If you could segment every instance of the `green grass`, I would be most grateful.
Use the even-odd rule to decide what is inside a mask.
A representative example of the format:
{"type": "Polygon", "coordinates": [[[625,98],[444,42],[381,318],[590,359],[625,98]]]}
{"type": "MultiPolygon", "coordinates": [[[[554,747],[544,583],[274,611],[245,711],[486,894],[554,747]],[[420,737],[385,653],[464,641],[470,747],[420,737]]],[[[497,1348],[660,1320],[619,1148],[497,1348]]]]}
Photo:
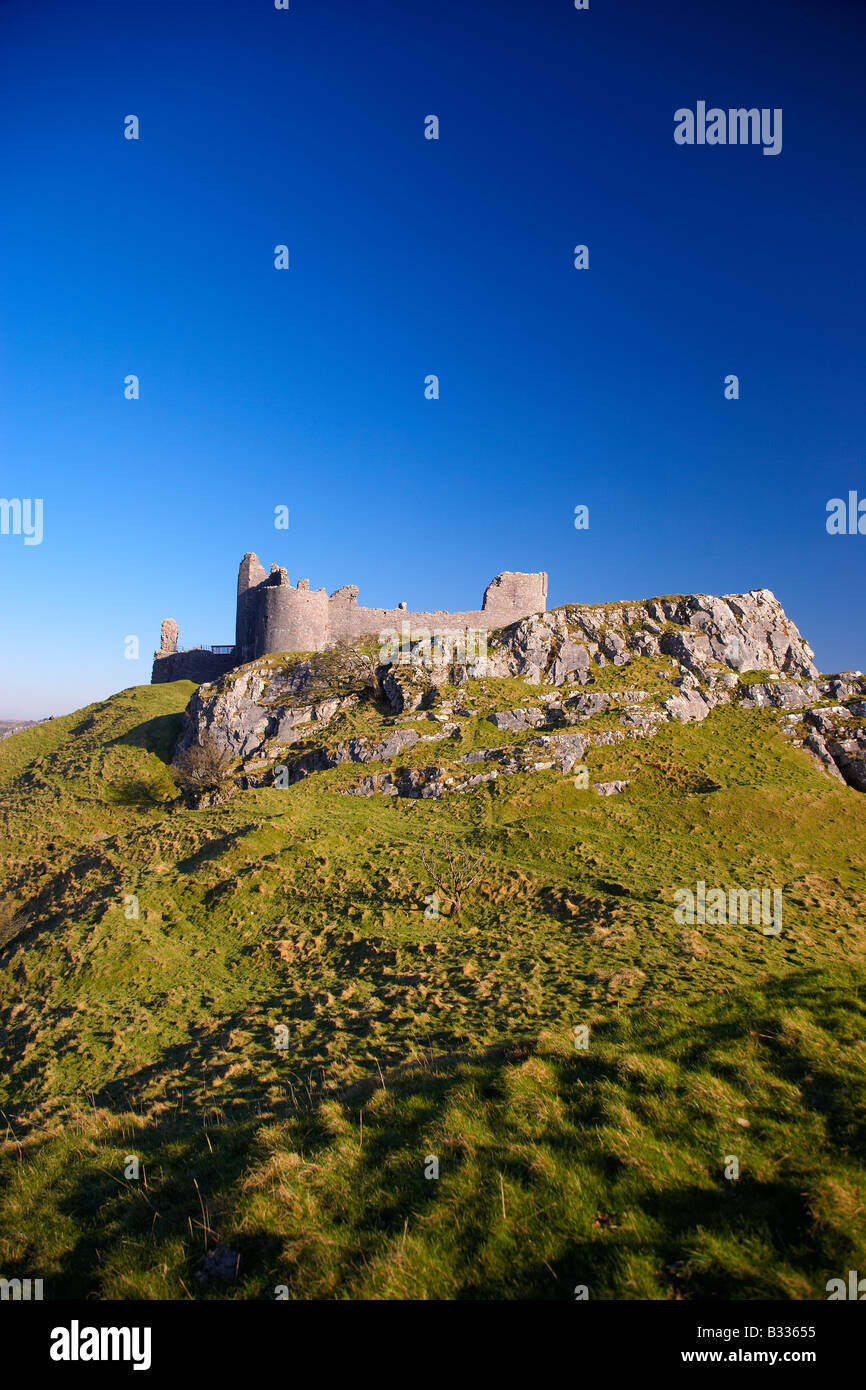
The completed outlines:
{"type": "Polygon", "coordinates": [[[775,673],[768,670],[751,670],[741,672],[738,677],[740,686],[749,686],[755,684],[764,684],[775,679],[775,673]]]}
{"type": "MultiPolygon", "coordinates": [[[[866,914],[862,886],[866,800],[825,776],[781,736],[774,712],[718,708],[702,725],[665,725],[657,737],[589,751],[590,780],[632,779],[622,795],[604,800],[554,772],[515,776],[440,802],[337,796],[368,770],[345,765],[288,789],[241,792],[211,810],[183,809],[166,765],[192,685],[139,687],[0,742],[0,891],[30,922],[0,954],[0,1275],[44,1278],[47,1297],[272,1297],[280,1284],[294,1297],[567,1297],[582,1283],[599,1298],[813,1298],[849,1266],[866,1239],[864,1188],[866,914]],[[673,891],[702,879],[709,885],[783,888],[784,928],[776,938],[753,926],[680,926],[673,919],[673,891]],[[419,852],[445,835],[485,861],[461,916],[424,917],[430,885],[419,852]],[[195,1281],[205,1250],[220,1242],[242,1254],[240,1277],[224,1288],[195,1281]],[[589,1051],[575,1051],[573,1028],[590,1025],[589,1051]],[[142,1159],[144,1179],[124,1178],[129,1154],[142,1159]],[[425,1156],[439,1156],[440,1179],[424,1179],[425,1156]],[[738,1155],[741,1177],[725,1179],[723,1160],[738,1155]],[[276,1027],[287,1028],[288,1050],[275,1048],[276,1027]]],[[[438,765],[472,747],[518,742],[483,719],[488,710],[537,703],[540,688],[491,680],[467,685],[480,718],[467,722],[460,742],[424,745],[405,760],[438,765]]],[[[647,688],[665,678],[654,669],[602,668],[596,688],[647,688]]],[[[338,728],[373,735],[388,725],[366,705],[338,728]]]]}

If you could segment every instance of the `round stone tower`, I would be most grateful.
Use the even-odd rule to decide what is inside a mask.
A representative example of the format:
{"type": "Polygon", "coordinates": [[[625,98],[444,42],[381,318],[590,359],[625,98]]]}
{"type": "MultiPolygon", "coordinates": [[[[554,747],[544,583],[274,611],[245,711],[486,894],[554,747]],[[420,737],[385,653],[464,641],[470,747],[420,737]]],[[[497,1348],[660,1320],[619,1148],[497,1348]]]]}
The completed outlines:
{"type": "Polygon", "coordinates": [[[329,639],[328,600],[325,589],[311,591],[307,580],[301,580],[296,587],[291,586],[286,570],[274,567],[271,573],[257,590],[257,608],[254,644],[256,657],[275,652],[288,652],[319,651],[326,647],[329,639]]]}

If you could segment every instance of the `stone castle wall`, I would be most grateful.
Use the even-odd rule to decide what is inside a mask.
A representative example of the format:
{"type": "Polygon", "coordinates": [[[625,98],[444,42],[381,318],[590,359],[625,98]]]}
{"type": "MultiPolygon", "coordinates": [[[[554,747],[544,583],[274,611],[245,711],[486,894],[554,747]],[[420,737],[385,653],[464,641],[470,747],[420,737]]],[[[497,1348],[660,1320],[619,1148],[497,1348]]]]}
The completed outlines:
{"type": "Polygon", "coordinates": [[[273,565],[269,574],[254,554],[247,552],[241,563],[238,576],[235,649],[229,656],[200,649],[188,652],[176,651],[177,625],[170,620],[163,622],[161,650],[155,654],[152,682],[188,679],[201,683],[212,680],[227,670],[273,652],[322,650],[338,642],[378,635],[389,630],[401,631],[406,623],[413,634],[502,627],[547,608],[547,574],[506,572],[497,576],[486,589],[481,609],[454,613],[446,611],[416,612],[404,608],[367,608],[357,605],[357,586],[347,584],[328,596],[324,588],[312,591],[305,579],[292,586],[286,569],[273,565]]]}
{"type": "Polygon", "coordinates": [[[190,680],[197,684],[203,684],[214,680],[238,664],[234,654],[218,654],[205,649],[193,649],[186,651],[164,652],[155,652],[151,683],[165,683],[181,680],[190,680]]]}
{"type": "Polygon", "coordinates": [[[251,660],[270,652],[321,650],[338,642],[377,634],[409,622],[411,629],[453,631],[465,628],[495,628],[546,609],[547,575],[542,573],[531,575],[507,572],[494,579],[485,592],[481,609],[454,613],[446,611],[419,612],[401,608],[368,608],[357,605],[357,586],[345,585],[328,597],[324,589],[310,590],[307,580],[292,586],[286,570],[275,566],[267,576],[255,556],[247,555],[242,563],[239,587],[244,612],[237,644],[243,660],[251,660]]]}

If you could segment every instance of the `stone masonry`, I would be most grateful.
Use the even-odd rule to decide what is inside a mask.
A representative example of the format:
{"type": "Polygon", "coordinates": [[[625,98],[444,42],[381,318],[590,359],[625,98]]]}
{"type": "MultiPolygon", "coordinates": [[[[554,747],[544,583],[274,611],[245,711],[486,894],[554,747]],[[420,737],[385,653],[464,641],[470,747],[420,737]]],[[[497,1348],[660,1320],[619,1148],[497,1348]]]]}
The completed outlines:
{"type": "Polygon", "coordinates": [[[163,621],[160,650],[155,653],[152,683],[188,679],[200,683],[212,680],[230,669],[271,653],[317,651],[365,636],[377,636],[390,630],[400,632],[407,623],[412,634],[500,628],[546,609],[548,578],[546,573],[502,572],[486,587],[481,609],[462,612],[413,612],[399,605],[391,608],[364,608],[357,604],[358,587],[346,584],[328,596],[325,589],[311,590],[307,578],[292,586],[286,569],[273,564],[268,574],[255,554],[247,552],[241,563],[238,577],[235,646],[230,652],[216,652],[202,648],[186,651],[177,650],[177,624],[171,619],[163,621]]]}

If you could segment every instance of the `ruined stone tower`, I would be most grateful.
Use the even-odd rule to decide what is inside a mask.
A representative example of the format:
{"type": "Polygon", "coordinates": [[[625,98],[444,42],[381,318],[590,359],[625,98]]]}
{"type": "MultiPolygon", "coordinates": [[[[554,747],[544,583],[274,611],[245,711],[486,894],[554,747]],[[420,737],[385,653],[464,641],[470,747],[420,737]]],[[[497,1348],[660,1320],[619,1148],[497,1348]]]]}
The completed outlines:
{"type": "Polygon", "coordinates": [[[481,609],[454,613],[445,611],[411,612],[402,606],[385,609],[358,607],[356,585],[344,585],[328,596],[325,589],[311,590],[305,578],[292,585],[286,569],[273,564],[268,574],[254,553],[244,555],[238,574],[235,647],[177,651],[177,626],[170,619],[163,623],[162,646],[155,656],[152,680],[156,683],[186,678],[199,683],[213,679],[224,671],[270,653],[320,651],[338,642],[400,629],[408,623],[411,628],[434,632],[495,629],[546,609],[547,573],[502,572],[486,588],[481,609]]]}

